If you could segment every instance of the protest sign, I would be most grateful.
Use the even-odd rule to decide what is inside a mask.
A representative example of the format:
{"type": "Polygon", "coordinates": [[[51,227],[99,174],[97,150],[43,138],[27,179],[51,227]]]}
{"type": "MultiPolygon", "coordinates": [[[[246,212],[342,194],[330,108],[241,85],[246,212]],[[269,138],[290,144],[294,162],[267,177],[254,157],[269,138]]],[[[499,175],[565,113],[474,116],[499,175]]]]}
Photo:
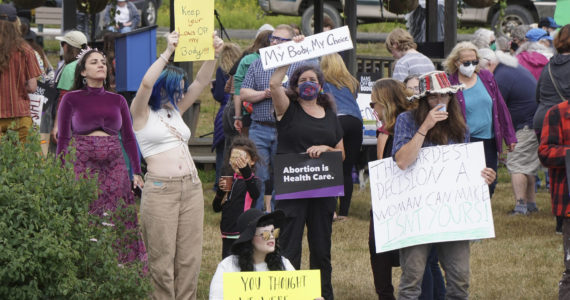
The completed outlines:
{"type": "Polygon", "coordinates": [[[30,99],[30,107],[31,117],[34,125],[40,126],[41,122],[42,112],[44,103],[46,103],[48,99],[44,96],[43,95],[34,93],[35,94],[28,94],[28,95],[30,99]]]}
{"type": "Polygon", "coordinates": [[[214,59],[213,39],[214,23],[214,1],[191,1],[177,0],[174,2],[175,24],[175,29],[180,34],[178,45],[175,52],[174,62],[210,60],[214,59]]]}
{"type": "Polygon", "coordinates": [[[292,41],[264,48],[259,49],[262,64],[264,71],[293,63],[322,56],[327,54],[334,53],[353,48],[353,45],[347,25],[339,28],[306,37],[302,42],[296,42],[292,41]]]}
{"type": "Polygon", "coordinates": [[[344,190],[342,160],[342,152],[334,151],[322,153],[319,158],[310,158],[308,154],[286,154],[276,155],[274,161],[274,170],[275,200],[307,198],[328,197],[344,196],[344,190]]]}
{"type": "Polygon", "coordinates": [[[428,147],[422,148],[415,163],[405,170],[401,170],[392,158],[369,162],[370,181],[376,248],[378,253],[420,244],[439,242],[491,238],[495,236],[488,186],[482,177],[480,172],[486,167],[482,141],[475,143],[428,147]]]}
{"type": "Polygon", "coordinates": [[[312,300],[321,296],[320,270],[303,270],[301,271],[277,271],[255,272],[235,272],[223,274],[223,291],[224,299],[229,300],[304,300],[302,299],[312,300]]]}
{"type": "Polygon", "coordinates": [[[382,124],[376,120],[373,109],[370,107],[372,88],[376,80],[380,79],[381,75],[378,73],[357,73],[357,78],[360,83],[356,101],[359,107],[363,121],[363,145],[376,145],[377,141],[376,136],[376,129],[382,124]]]}

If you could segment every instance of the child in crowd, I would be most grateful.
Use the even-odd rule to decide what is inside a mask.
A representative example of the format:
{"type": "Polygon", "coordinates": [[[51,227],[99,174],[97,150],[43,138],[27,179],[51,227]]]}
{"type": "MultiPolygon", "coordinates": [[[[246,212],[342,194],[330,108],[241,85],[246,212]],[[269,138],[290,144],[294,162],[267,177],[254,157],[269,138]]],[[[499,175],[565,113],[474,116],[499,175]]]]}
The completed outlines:
{"type": "Polygon", "coordinates": [[[251,140],[243,136],[239,136],[234,139],[229,150],[230,153],[226,167],[230,167],[233,171],[233,180],[226,180],[229,176],[221,176],[219,183],[219,188],[212,203],[214,212],[222,212],[222,217],[220,227],[223,243],[222,258],[229,256],[232,245],[239,237],[239,232],[237,228],[237,221],[239,216],[250,208],[255,206],[255,202],[259,195],[261,180],[254,176],[255,163],[259,158],[255,145],[251,140]]]}

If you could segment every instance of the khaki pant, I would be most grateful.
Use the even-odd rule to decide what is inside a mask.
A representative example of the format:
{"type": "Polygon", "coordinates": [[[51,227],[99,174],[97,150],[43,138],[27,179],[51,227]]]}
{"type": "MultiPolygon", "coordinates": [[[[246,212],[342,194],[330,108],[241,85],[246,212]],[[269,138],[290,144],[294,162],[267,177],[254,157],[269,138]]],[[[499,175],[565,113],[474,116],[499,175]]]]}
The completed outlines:
{"type": "Polygon", "coordinates": [[[0,118],[0,138],[4,134],[9,130],[17,131],[19,135],[20,142],[25,142],[29,131],[32,126],[32,121],[31,117],[25,116],[27,117],[5,118],[0,118]],[[13,122],[14,122],[14,126],[11,126],[13,122]]]}
{"type": "Polygon", "coordinates": [[[204,211],[204,204],[202,186],[200,180],[196,177],[189,176],[169,178],[163,177],[158,177],[147,174],[141,200],[141,221],[143,238],[148,254],[149,269],[154,287],[153,299],[196,299],[197,284],[201,261],[204,211]]]}

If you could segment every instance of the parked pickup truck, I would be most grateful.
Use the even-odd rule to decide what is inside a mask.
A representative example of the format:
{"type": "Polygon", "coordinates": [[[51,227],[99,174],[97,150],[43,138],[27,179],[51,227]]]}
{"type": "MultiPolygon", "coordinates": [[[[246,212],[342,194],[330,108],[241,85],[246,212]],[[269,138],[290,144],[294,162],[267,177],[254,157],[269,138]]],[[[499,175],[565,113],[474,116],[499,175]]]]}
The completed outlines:
{"type": "MultiPolygon", "coordinates": [[[[556,1],[533,0],[508,0],[504,18],[497,28],[498,34],[508,33],[510,30],[518,25],[536,23],[543,17],[553,16],[556,4],[556,1]]],[[[302,26],[304,34],[311,34],[313,20],[314,8],[312,0],[258,0],[258,4],[264,12],[270,15],[281,15],[302,16],[302,26]]],[[[357,16],[359,23],[366,23],[384,21],[402,20],[404,16],[391,13],[385,9],[381,9],[381,0],[357,0],[357,16]]],[[[485,8],[475,8],[465,5],[462,14],[458,15],[462,23],[484,26],[490,25],[494,28],[499,21],[499,4],[485,8]]],[[[337,26],[342,24],[341,14],[343,10],[345,0],[324,0],[324,14],[329,16],[337,26]]]]}

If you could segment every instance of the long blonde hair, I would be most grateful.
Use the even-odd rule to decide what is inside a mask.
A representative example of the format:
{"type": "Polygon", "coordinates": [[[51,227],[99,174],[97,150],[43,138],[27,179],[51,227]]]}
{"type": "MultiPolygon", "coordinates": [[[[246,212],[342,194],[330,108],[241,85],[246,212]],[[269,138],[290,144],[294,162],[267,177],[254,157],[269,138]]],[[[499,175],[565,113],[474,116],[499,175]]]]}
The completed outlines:
{"type": "MultiPolygon", "coordinates": [[[[474,44],[470,42],[465,41],[457,44],[452,50],[443,63],[446,73],[451,74],[456,73],[458,69],[455,63],[460,60],[460,52],[466,50],[473,50],[476,55],[478,61],[480,58],[478,52],[478,48],[474,44]]],[[[475,72],[479,72],[479,65],[477,65],[475,71],[475,72]]]]}
{"type": "Polygon", "coordinates": [[[347,69],[341,57],[338,53],[334,53],[322,57],[320,65],[324,75],[325,81],[336,86],[338,88],[346,87],[350,90],[352,94],[356,94],[359,86],[359,83],[357,79],[353,77],[347,69]]]}
{"type": "Polygon", "coordinates": [[[232,43],[225,43],[222,48],[219,60],[219,65],[222,70],[227,75],[231,69],[234,65],[237,60],[241,57],[241,50],[238,44],[232,43]]]}
{"type": "Polygon", "coordinates": [[[384,126],[384,129],[392,135],[394,134],[394,128],[397,116],[403,112],[417,108],[417,101],[412,102],[407,100],[407,97],[412,96],[411,92],[407,90],[405,85],[401,82],[390,78],[384,78],[376,81],[373,86],[371,98],[373,102],[377,103],[382,107],[383,111],[381,118],[384,126]]]}

